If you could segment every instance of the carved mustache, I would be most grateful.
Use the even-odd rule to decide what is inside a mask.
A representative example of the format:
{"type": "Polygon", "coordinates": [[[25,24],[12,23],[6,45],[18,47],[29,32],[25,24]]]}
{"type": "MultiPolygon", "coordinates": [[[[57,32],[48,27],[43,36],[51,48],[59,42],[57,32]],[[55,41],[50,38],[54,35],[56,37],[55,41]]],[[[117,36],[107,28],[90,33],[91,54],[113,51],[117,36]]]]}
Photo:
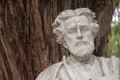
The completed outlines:
{"type": "Polygon", "coordinates": [[[87,44],[91,44],[87,41],[80,41],[82,42],[78,42],[74,45],[77,46],[82,44],[86,45],[87,44]]]}

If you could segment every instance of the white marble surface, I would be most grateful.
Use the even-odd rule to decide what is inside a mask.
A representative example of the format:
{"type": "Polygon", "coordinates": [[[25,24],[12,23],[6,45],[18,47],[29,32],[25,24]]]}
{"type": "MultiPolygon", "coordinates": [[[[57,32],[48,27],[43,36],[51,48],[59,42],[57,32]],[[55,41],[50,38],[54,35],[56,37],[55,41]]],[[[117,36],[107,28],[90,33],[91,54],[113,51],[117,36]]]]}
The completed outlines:
{"type": "Polygon", "coordinates": [[[73,62],[68,56],[67,58],[64,56],[62,61],[58,63],[52,65],[39,74],[39,76],[35,79],[37,80],[120,80],[120,79],[119,79],[120,75],[119,71],[120,69],[119,65],[120,61],[119,59],[113,56],[111,58],[97,57],[93,56],[94,58],[94,63],[90,69],[88,71],[85,65],[84,67],[82,66],[80,66],[82,65],[78,63],[80,62],[75,62],[74,64],[74,60],[73,62]]]}
{"type": "Polygon", "coordinates": [[[99,25],[98,25],[96,20],[95,19],[95,13],[94,13],[90,10],[87,8],[77,8],[79,9],[71,10],[66,10],[60,13],[55,20],[52,25],[54,27],[53,32],[57,37],[56,36],[56,41],[70,51],[70,56],[67,57],[67,58],[64,56],[62,61],[58,63],[52,65],[40,73],[36,79],[37,80],[120,80],[120,60],[117,58],[113,56],[111,58],[97,57],[92,54],[95,48],[94,44],[94,40],[96,37],[99,30],[99,25]]]}

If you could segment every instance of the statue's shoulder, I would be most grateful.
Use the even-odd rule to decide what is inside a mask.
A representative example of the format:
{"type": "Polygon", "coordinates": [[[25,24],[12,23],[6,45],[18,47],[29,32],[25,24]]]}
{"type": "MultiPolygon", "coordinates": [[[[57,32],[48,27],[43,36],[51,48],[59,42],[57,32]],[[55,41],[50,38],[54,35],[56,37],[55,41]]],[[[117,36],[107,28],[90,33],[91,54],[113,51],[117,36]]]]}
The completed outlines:
{"type": "Polygon", "coordinates": [[[56,63],[50,66],[41,72],[36,79],[37,80],[54,80],[54,79],[56,76],[58,71],[62,65],[62,62],[57,62],[59,63],[56,63]]]}
{"type": "Polygon", "coordinates": [[[104,62],[114,62],[112,61],[116,62],[120,62],[120,59],[118,57],[112,56],[110,58],[102,57],[97,57],[98,59],[104,62]]]}
{"type": "Polygon", "coordinates": [[[98,57],[99,60],[104,63],[108,63],[112,65],[113,64],[117,64],[115,65],[120,64],[120,59],[118,57],[112,56],[110,58],[100,57],[98,57]]]}
{"type": "Polygon", "coordinates": [[[97,57],[101,66],[102,66],[103,71],[107,72],[107,73],[111,70],[113,71],[111,72],[120,73],[118,72],[120,69],[120,59],[114,56],[109,57],[111,58],[99,57],[97,57]]]}
{"type": "Polygon", "coordinates": [[[120,71],[119,73],[120,69],[120,58],[114,57],[116,56],[111,56],[110,61],[111,59],[112,70],[115,72],[120,74],[120,71]]]}

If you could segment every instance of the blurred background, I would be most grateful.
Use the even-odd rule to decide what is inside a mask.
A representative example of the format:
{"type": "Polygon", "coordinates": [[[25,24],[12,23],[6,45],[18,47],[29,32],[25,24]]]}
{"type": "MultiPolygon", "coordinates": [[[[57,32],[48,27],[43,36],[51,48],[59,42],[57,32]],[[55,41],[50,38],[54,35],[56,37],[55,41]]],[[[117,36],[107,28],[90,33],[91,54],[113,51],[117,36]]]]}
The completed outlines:
{"type": "Polygon", "coordinates": [[[108,57],[112,56],[116,56],[120,58],[120,1],[119,4],[117,8],[116,8],[112,19],[110,33],[108,37],[108,42],[106,50],[107,51],[107,55],[108,57]]]}

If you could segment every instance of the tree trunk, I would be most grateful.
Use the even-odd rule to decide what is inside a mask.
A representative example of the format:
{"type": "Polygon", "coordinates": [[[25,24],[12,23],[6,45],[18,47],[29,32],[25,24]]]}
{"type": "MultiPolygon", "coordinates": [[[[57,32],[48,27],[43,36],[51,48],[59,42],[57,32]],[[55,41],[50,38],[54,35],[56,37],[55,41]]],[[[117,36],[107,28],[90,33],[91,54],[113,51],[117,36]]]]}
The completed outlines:
{"type": "Polygon", "coordinates": [[[87,7],[94,11],[96,14],[98,22],[100,26],[100,31],[98,36],[96,40],[96,49],[94,53],[95,55],[100,56],[106,56],[105,49],[107,42],[107,40],[110,29],[110,25],[112,17],[112,15],[114,11],[114,0],[0,0],[0,70],[0,77],[1,77],[5,80],[35,80],[35,79],[40,72],[48,66],[52,64],[61,60],[63,55],[69,55],[69,52],[62,47],[62,46],[57,44],[55,40],[55,38],[52,32],[53,27],[52,29],[51,25],[54,20],[59,13],[60,12],[66,9],[73,9],[83,7],[87,7]]]}

